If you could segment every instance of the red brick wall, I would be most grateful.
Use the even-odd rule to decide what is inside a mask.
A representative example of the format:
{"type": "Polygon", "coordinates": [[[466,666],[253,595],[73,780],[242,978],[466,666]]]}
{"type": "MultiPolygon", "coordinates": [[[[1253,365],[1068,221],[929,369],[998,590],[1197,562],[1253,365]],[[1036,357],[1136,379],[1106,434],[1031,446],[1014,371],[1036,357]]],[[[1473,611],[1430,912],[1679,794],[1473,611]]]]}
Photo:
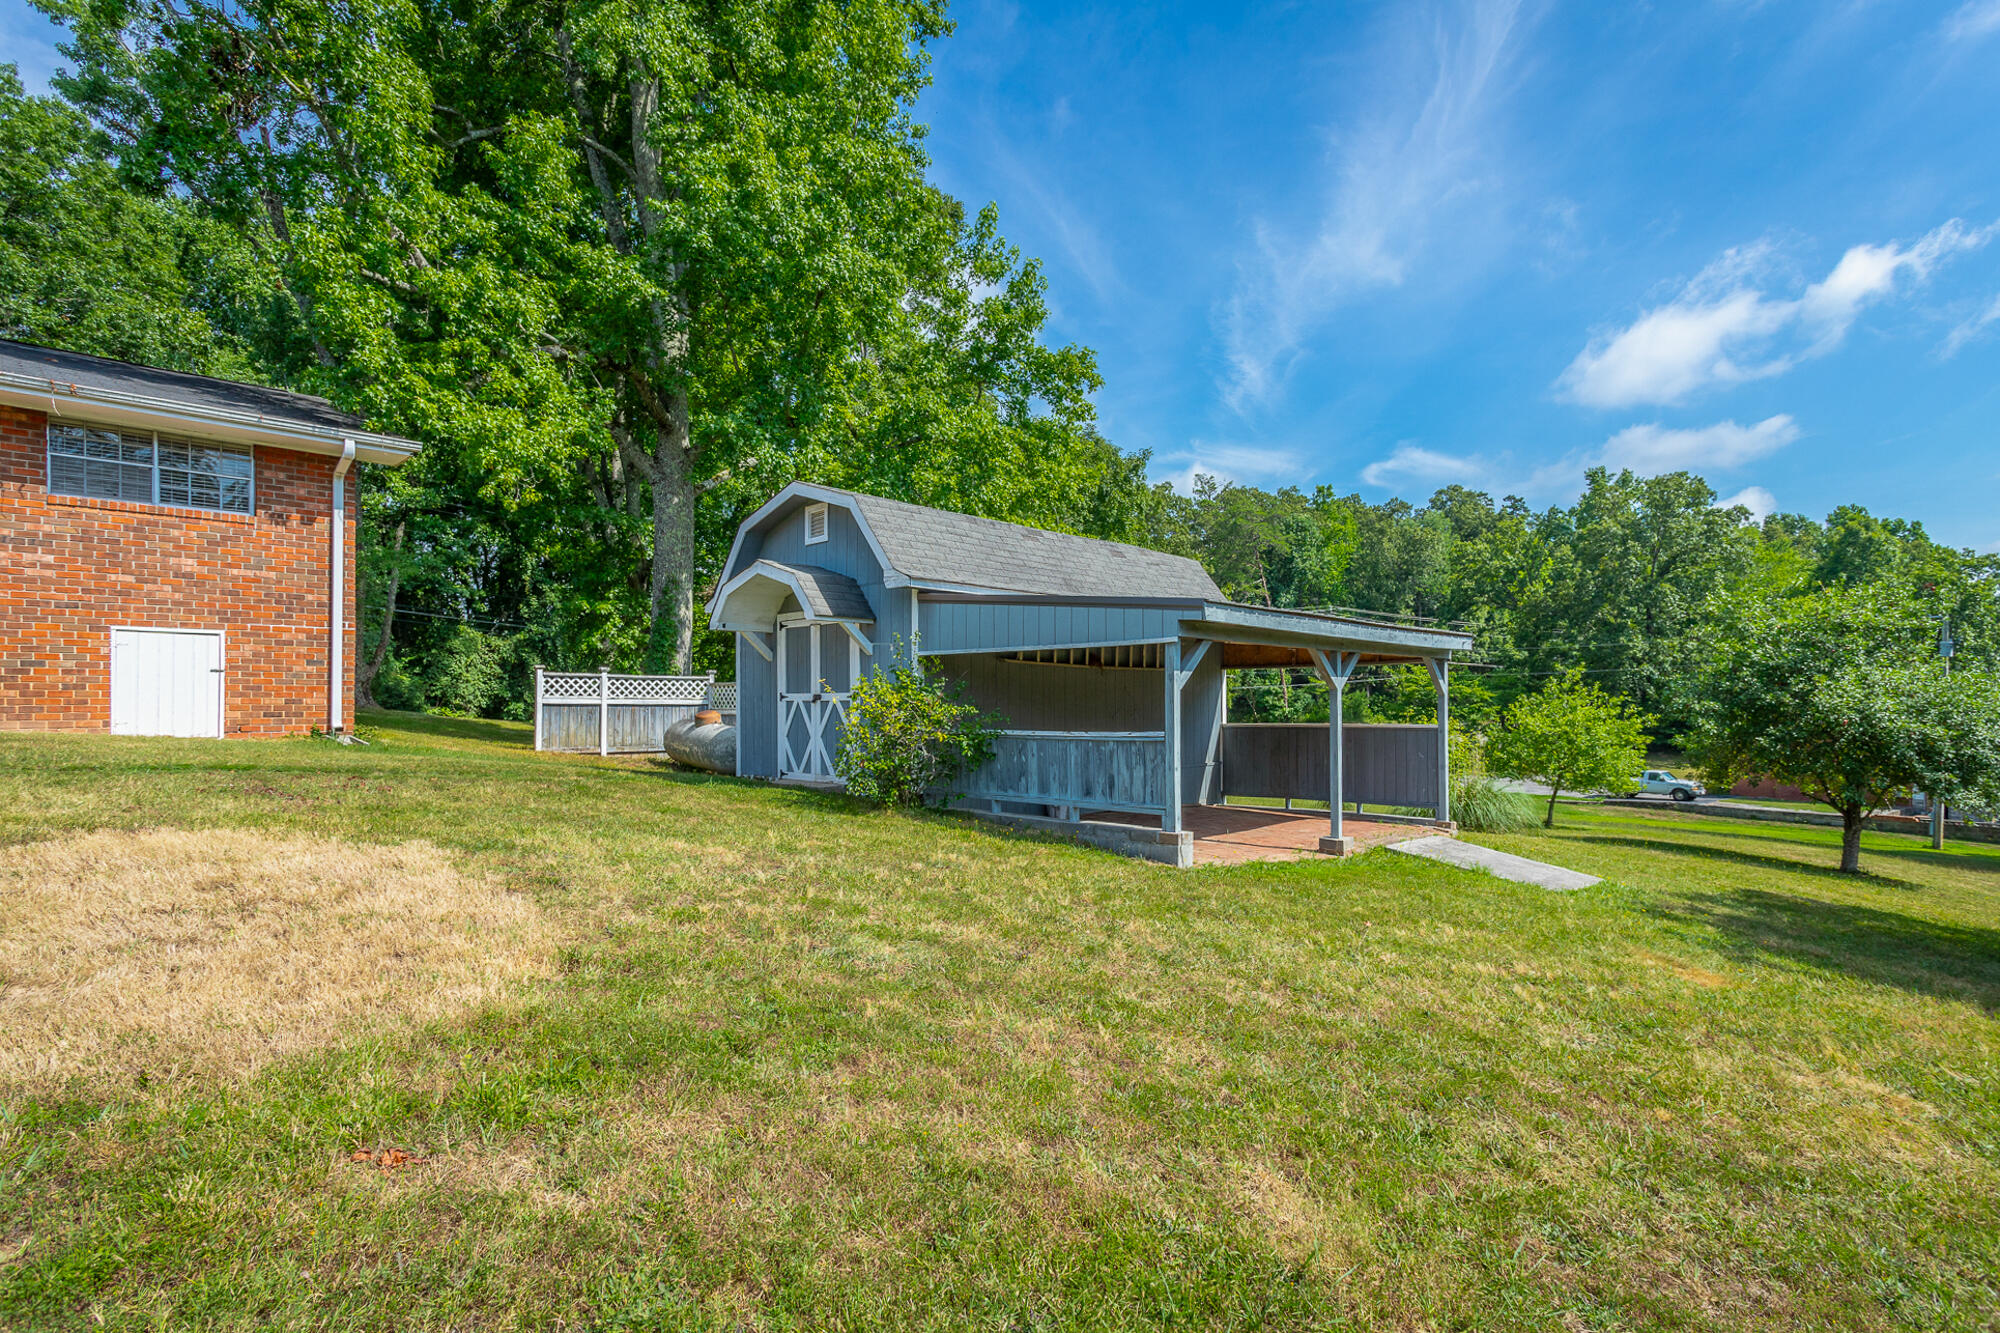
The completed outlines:
{"type": "Polygon", "coordinates": [[[1799,788],[1766,778],[1756,782],[1741,778],[1731,789],[1729,795],[1740,797],[1798,802],[1808,799],[1799,788]]]}
{"type": "MultiPolygon", "coordinates": [[[[225,630],[225,735],[277,735],[324,726],[327,712],[331,485],[335,458],[264,447],[255,450],[255,513],[249,516],[51,495],[46,490],[46,415],[0,404],[0,730],[104,731],[110,726],[110,628],[120,626],[225,630]]],[[[344,725],[353,719],[352,666],[356,656],[354,554],[358,487],[351,469],[347,491],[344,725]]]]}

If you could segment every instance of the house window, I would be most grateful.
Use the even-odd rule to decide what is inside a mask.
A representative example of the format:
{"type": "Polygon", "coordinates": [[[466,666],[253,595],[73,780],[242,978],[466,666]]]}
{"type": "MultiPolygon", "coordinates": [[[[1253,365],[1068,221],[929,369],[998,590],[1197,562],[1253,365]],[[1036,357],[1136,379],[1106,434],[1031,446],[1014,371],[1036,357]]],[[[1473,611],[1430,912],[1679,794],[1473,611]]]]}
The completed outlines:
{"type": "Polygon", "coordinates": [[[811,504],[805,508],[805,544],[816,544],[827,541],[828,515],[828,507],[825,503],[811,504]]]}
{"type": "Polygon", "coordinates": [[[48,430],[48,489],[56,494],[197,508],[247,514],[253,509],[253,457],[250,449],[199,443],[151,433],[125,432],[85,426],[51,424],[48,430]]]}

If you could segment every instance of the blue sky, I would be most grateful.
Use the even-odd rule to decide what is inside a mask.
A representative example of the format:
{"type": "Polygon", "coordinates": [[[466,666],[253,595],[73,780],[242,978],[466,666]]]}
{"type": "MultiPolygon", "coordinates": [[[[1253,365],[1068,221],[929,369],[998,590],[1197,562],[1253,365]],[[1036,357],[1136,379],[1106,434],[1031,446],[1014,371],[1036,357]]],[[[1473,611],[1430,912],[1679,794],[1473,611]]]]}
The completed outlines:
{"type": "MultiPolygon", "coordinates": [[[[1843,501],[1922,521],[1943,541],[2000,550],[2000,0],[1931,4],[1812,0],[1686,0],[1659,6],[1444,0],[1379,4],[1138,5],[1125,9],[965,0],[922,107],[940,184],[973,205],[997,200],[1008,236],[1047,265],[1055,336],[1095,347],[1106,381],[1098,406],[1109,438],[1153,453],[1155,476],[1183,481],[1199,469],[1260,486],[1320,484],[1419,502],[1451,480],[1547,504],[1568,501],[1590,464],[1702,472],[1723,496],[1820,517],[1843,501]]],[[[58,63],[48,27],[19,0],[0,0],[0,41],[33,87],[58,63]]]]}

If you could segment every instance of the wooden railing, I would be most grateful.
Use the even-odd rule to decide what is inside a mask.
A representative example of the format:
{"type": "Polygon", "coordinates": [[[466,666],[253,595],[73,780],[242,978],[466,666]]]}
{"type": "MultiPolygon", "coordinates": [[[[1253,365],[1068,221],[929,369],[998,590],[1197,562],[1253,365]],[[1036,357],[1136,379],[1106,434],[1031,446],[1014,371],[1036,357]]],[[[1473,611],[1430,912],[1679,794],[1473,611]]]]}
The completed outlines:
{"type": "Polygon", "coordinates": [[[1057,806],[1070,818],[1095,810],[1163,814],[1167,811],[1165,735],[1161,732],[1069,732],[1009,730],[998,734],[993,759],[970,776],[961,794],[972,800],[1057,806]]]}

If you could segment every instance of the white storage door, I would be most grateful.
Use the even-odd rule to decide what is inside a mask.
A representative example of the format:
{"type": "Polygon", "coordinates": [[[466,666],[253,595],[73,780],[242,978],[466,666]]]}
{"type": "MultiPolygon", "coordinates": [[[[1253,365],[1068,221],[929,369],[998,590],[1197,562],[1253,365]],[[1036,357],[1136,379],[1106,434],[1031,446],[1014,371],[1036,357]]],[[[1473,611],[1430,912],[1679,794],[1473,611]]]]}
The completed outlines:
{"type": "Polygon", "coordinates": [[[221,632],[136,629],[113,629],[111,647],[111,731],[116,734],[213,737],[222,735],[223,660],[221,632]]]}

